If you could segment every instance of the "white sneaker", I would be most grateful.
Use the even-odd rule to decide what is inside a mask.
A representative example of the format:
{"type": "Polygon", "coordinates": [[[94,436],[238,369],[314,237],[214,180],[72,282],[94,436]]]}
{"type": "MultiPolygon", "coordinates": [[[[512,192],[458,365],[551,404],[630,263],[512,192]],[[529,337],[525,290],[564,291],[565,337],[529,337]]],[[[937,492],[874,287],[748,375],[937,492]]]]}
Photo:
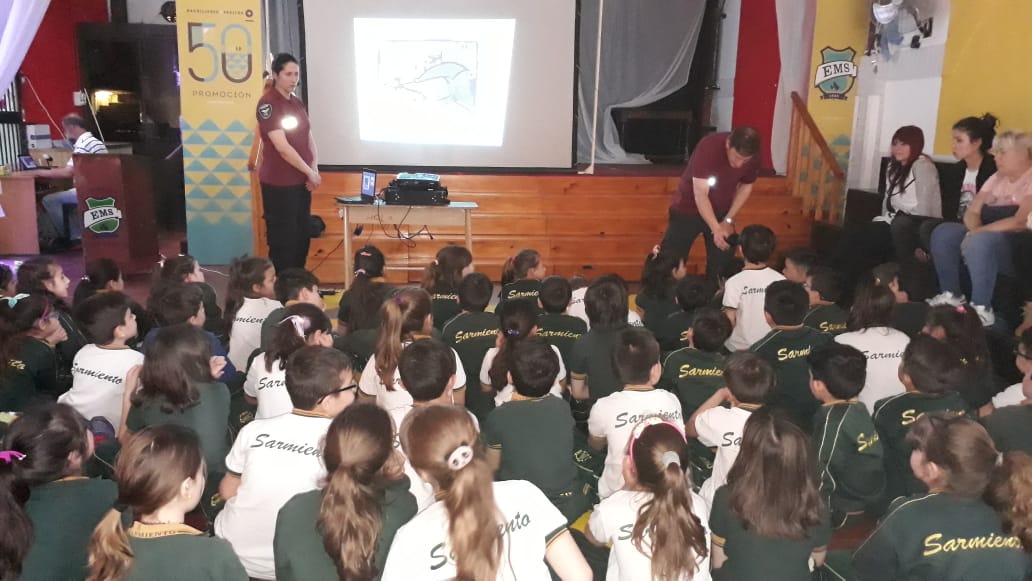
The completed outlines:
{"type": "Polygon", "coordinates": [[[939,294],[925,301],[931,306],[938,306],[943,305],[956,306],[960,306],[966,303],[966,298],[962,295],[955,295],[951,292],[947,291],[939,294]]]}
{"type": "Polygon", "coordinates": [[[995,317],[992,309],[981,305],[973,305],[973,307],[982,322],[983,326],[987,327],[992,326],[995,322],[995,317]]]}

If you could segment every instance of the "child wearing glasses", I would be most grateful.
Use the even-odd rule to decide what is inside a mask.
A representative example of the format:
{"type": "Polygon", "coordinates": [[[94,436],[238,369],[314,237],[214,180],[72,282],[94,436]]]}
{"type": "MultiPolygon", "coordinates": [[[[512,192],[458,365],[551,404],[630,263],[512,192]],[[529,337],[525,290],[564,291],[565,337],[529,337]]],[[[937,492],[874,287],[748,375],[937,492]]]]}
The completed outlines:
{"type": "Polygon", "coordinates": [[[286,388],[293,405],[291,413],[251,422],[242,428],[225,460],[226,475],[219,486],[219,493],[227,503],[215,522],[215,534],[229,541],[251,578],[275,579],[273,544],[276,516],[281,507],[296,494],[317,488],[327,474],[322,459],[322,443],[332,419],[354,402],[356,386],[353,382],[350,359],[341,352],[328,347],[306,346],[294,352],[286,363],[286,388]]]}
{"type": "Polygon", "coordinates": [[[5,362],[0,369],[0,409],[7,411],[22,411],[38,400],[53,400],[68,388],[70,383],[59,382],[57,370],[57,358],[53,348],[67,337],[58,319],[58,313],[50,300],[44,295],[19,293],[12,297],[0,299],[0,361],[5,362]]]}
{"type": "Polygon", "coordinates": [[[608,449],[602,476],[599,481],[599,497],[605,499],[624,486],[623,465],[627,442],[635,426],[647,417],[656,416],[674,423],[683,423],[681,404],[677,397],[668,391],[654,388],[662,373],[659,346],[651,332],[642,328],[627,328],[620,332],[612,356],[612,366],[623,389],[598,400],[591,410],[588,422],[589,444],[596,450],[608,449]]]}
{"type": "Polygon", "coordinates": [[[597,505],[591,515],[588,525],[587,539],[597,545],[610,544],[607,579],[613,581],[645,579],[691,579],[695,581],[710,580],[709,553],[708,506],[703,499],[693,492],[691,479],[686,473],[690,455],[682,425],[651,417],[635,426],[622,463],[625,486],[597,505]]]}

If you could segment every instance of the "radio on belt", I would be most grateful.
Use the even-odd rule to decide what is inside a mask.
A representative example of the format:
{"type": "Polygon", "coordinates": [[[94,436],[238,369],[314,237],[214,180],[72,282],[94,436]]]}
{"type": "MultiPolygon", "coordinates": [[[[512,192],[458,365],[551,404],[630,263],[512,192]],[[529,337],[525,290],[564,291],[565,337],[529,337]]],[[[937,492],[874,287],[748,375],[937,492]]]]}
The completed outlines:
{"type": "Polygon", "coordinates": [[[389,205],[430,206],[444,206],[449,204],[447,187],[440,185],[440,175],[424,173],[399,173],[396,178],[389,183],[384,196],[385,203],[389,205]]]}

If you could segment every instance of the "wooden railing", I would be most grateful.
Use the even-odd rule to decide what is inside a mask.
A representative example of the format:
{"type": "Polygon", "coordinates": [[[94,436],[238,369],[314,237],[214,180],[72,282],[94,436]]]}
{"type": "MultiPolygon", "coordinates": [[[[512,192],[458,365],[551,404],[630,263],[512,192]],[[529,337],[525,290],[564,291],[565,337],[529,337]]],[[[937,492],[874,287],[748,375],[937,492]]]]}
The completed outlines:
{"type": "Polygon", "coordinates": [[[803,199],[803,210],[811,214],[814,220],[841,223],[844,211],[846,197],[845,174],[798,93],[792,92],[792,112],[787,174],[791,194],[803,199]]]}

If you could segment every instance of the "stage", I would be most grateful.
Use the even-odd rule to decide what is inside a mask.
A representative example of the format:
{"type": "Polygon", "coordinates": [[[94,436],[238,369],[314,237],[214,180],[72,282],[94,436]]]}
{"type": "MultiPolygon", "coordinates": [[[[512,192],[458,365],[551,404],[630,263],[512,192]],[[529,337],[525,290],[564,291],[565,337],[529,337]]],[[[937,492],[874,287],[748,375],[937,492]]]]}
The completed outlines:
{"type": "MultiPolygon", "coordinates": [[[[450,201],[476,202],[479,207],[472,215],[472,237],[476,269],[498,282],[504,260],[525,247],[540,251],[550,274],[593,277],[614,272],[631,281],[638,280],[645,255],[663,238],[671,194],[676,188],[683,167],[654,165],[630,166],[597,166],[595,175],[573,173],[441,173],[441,183],[449,188],[450,201]]],[[[344,282],[343,229],[335,197],[357,195],[360,187],[360,172],[324,172],[322,185],[313,195],[313,213],[324,219],[328,228],[321,238],[313,239],[307,265],[324,283],[337,284],[344,282]]],[[[789,195],[784,177],[761,177],[738,220],[739,229],[751,223],[764,223],[776,232],[780,251],[810,243],[811,218],[802,211],[801,199],[789,195]]],[[[420,266],[428,264],[442,245],[464,243],[463,227],[435,227],[411,240],[399,239],[394,224],[365,223],[362,233],[354,239],[355,248],[372,243],[385,253],[388,263],[397,266],[420,266]]],[[[255,253],[265,254],[267,250],[260,208],[260,191],[253,191],[255,203],[255,253]]],[[[702,272],[705,252],[701,237],[691,251],[690,271],[702,272]]],[[[387,279],[397,283],[418,282],[422,276],[418,271],[392,271],[387,279]]],[[[425,225],[407,222],[399,226],[402,236],[419,231],[425,225]]],[[[383,189],[394,174],[380,173],[376,187],[383,189]]]]}

